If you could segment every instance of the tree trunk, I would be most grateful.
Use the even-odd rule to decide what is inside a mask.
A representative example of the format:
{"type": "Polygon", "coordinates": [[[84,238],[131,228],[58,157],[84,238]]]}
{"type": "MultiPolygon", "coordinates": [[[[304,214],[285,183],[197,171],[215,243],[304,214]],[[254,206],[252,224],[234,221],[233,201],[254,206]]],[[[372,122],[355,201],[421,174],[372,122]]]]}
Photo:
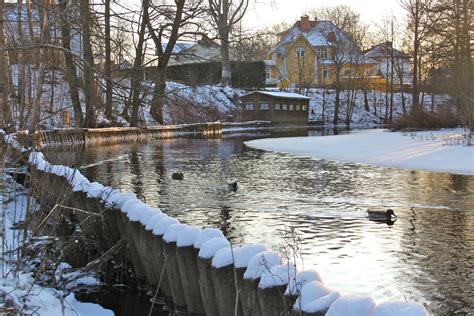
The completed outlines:
{"type": "Polygon", "coordinates": [[[149,21],[148,20],[149,16],[148,15],[149,0],[143,0],[142,5],[142,18],[138,36],[138,40],[135,52],[135,58],[133,68],[133,77],[131,82],[132,98],[132,113],[130,125],[134,127],[138,126],[139,119],[140,97],[140,88],[142,80],[142,69],[143,51],[143,47],[145,39],[145,35],[146,27],[149,21]]]}
{"type": "MultiPolygon", "coordinates": [[[[5,47],[4,28],[4,21],[2,16],[0,19],[0,110],[1,108],[0,116],[1,114],[0,122],[3,127],[9,126],[12,122],[10,107],[8,101],[8,91],[7,66],[7,60],[5,47]]],[[[3,14],[4,10],[4,0],[0,0],[0,13],[3,14]]]]}
{"type": "Polygon", "coordinates": [[[221,48],[220,46],[221,54],[222,71],[221,76],[221,85],[225,86],[230,85],[231,85],[231,73],[230,54],[229,49],[228,32],[220,32],[220,34],[224,34],[225,38],[221,38],[221,48]]]}
{"type": "MultiPolygon", "coordinates": [[[[165,51],[159,57],[155,82],[154,94],[153,97],[150,111],[154,119],[160,124],[164,124],[163,115],[163,111],[165,96],[167,66],[173,50],[178,38],[178,34],[181,24],[185,2],[185,0],[175,0],[176,6],[176,10],[170,35],[165,51]]],[[[161,37],[157,36],[147,17],[149,31],[155,43],[155,47],[161,47],[161,37]]],[[[148,12],[146,12],[146,16],[148,17],[148,12]]]]}
{"type": "Polygon", "coordinates": [[[164,124],[163,110],[165,98],[166,88],[166,69],[160,69],[159,65],[157,71],[157,76],[155,80],[154,95],[152,100],[151,109],[151,113],[155,120],[160,124],[164,124]]]}
{"type": "Polygon", "coordinates": [[[110,31],[111,33],[110,26],[110,0],[105,0],[105,14],[104,12],[105,18],[105,66],[106,88],[106,95],[105,114],[107,118],[112,119],[112,99],[113,95],[112,91],[111,70],[111,36],[110,31]]]}
{"type": "Polygon", "coordinates": [[[418,0],[415,3],[415,7],[414,22],[413,20],[414,26],[413,51],[413,71],[412,94],[412,112],[420,111],[421,109],[419,102],[418,79],[419,58],[418,54],[420,42],[419,36],[420,10],[420,5],[418,0]]]}
{"type": "Polygon", "coordinates": [[[85,98],[86,114],[84,124],[85,122],[85,127],[96,127],[95,103],[94,100],[95,81],[93,68],[94,66],[94,59],[92,50],[90,37],[91,25],[90,21],[91,17],[89,0],[80,0],[81,11],[80,9],[82,24],[82,35],[83,57],[85,61],[84,70],[84,82],[83,87],[85,98]]]}
{"type": "Polygon", "coordinates": [[[221,41],[221,60],[222,66],[221,81],[221,85],[225,86],[231,84],[231,70],[230,61],[229,44],[229,40],[230,26],[228,25],[229,17],[229,0],[222,0],[222,15],[219,22],[218,28],[220,41],[221,41]]]}
{"type": "MultiPolygon", "coordinates": [[[[33,108],[32,121],[29,130],[30,133],[33,133],[37,128],[40,120],[41,104],[41,100],[43,92],[43,88],[45,72],[46,55],[45,48],[40,48],[39,51],[37,72],[36,90],[35,99],[33,108]]],[[[41,10],[41,25],[40,23],[41,31],[41,44],[46,44],[49,37],[47,34],[49,32],[47,22],[48,24],[48,16],[49,2],[50,1],[46,0],[43,2],[43,6],[41,10]]]]}
{"type": "Polygon", "coordinates": [[[368,95],[367,88],[365,88],[363,89],[364,99],[364,108],[366,112],[370,112],[369,104],[368,99],[368,95]]]}
{"type": "Polygon", "coordinates": [[[65,69],[65,76],[67,81],[69,85],[69,93],[71,100],[74,113],[74,126],[78,128],[84,126],[84,119],[78,90],[79,86],[76,69],[71,51],[70,43],[71,39],[71,33],[69,21],[65,20],[67,9],[67,0],[60,0],[58,3],[60,24],[61,30],[62,44],[64,49],[65,69]]]}
{"type": "Polygon", "coordinates": [[[340,99],[340,69],[336,69],[336,77],[335,94],[336,92],[335,99],[335,107],[334,112],[333,123],[334,125],[338,125],[339,121],[339,117],[340,99]]]}

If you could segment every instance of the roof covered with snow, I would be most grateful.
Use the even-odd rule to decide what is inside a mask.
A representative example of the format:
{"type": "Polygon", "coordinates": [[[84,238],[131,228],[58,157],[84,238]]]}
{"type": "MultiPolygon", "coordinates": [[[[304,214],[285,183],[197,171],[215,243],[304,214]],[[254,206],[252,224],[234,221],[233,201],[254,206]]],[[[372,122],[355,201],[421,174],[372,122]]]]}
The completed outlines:
{"type": "Polygon", "coordinates": [[[393,48],[392,43],[389,42],[383,43],[376,45],[372,46],[372,47],[364,52],[366,58],[387,58],[391,56],[393,49],[393,56],[396,58],[403,58],[407,59],[411,56],[399,50],[393,48]]]}
{"type": "Polygon", "coordinates": [[[241,96],[242,97],[250,95],[257,93],[274,97],[281,98],[292,99],[305,100],[309,100],[312,98],[296,93],[287,92],[281,91],[261,90],[257,90],[259,91],[253,91],[248,93],[241,96]]]}

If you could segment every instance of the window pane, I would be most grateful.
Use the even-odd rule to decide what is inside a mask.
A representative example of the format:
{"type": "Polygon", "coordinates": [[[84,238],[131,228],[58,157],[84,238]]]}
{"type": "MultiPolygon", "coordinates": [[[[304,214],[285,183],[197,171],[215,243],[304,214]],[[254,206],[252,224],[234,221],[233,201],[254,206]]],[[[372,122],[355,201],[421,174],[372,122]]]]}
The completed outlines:
{"type": "Polygon", "coordinates": [[[260,110],[268,110],[269,108],[269,104],[267,103],[260,103],[260,110]]]}
{"type": "Polygon", "coordinates": [[[301,106],[300,105],[296,105],[296,109],[295,107],[296,111],[300,111],[301,110],[301,106]]]}
{"type": "Polygon", "coordinates": [[[282,106],[282,110],[287,110],[287,104],[283,104],[282,106]]]}
{"type": "Polygon", "coordinates": [[[289,105],[289,110],[294,110],[294,105],[292,104],[289,105]]]}
{"type": "Polygon", "coordinates": [[[281,105],[278,103],[276,104],[275,105],[275,110],[280,110],[281,109],[281,105]]]}

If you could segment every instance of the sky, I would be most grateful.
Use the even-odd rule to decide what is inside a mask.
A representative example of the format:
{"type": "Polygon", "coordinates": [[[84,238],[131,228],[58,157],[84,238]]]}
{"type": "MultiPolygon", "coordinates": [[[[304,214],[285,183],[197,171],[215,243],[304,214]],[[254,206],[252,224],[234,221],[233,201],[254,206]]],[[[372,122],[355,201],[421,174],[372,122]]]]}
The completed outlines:
{"type": "MultiPolygon", "coordinates": [[[[336,6],[340,4],[349,6],[355,11],[361,14],[362,21],[368,24],[374,24],[381,20],[381,17],[393,15],[401,20],[404,15],[404,11],[399,4],[399,0],[327,0],[323,1],[319,0],[257,0],[249,5],[248,11],[243,23],[246,27],[256,30],[260,30],[283,21],[286,21],[292,24],[299,19],[301,15],[314,8],[332,6],[336,6]]],[[[314,17],[309,18],[314,19],[314,17]]]]}

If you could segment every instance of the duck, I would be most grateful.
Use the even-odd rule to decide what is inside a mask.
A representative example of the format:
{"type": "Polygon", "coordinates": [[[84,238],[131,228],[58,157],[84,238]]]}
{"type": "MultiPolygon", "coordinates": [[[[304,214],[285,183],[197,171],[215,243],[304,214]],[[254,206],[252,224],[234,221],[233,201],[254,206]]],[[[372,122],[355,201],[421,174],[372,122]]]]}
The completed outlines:
{"type": "Polygon", "coordinates": [[[397,217],[392,209],[389,209],[385,211],[368,211],[368,216],[369,220],[383,222],[391,221],[393,216],[396,220],[397,217]]]}
{"type": "Polygon", "coordinates": [[[236,192],[238,188],[238,184],[235,180],[234,182],[228,183],[228,189],[235,192],[235,190],[236,192]]]}
{"type": "Polygon", "coordinates": [[[172,173],[172,179],[175,180],[183,180],[184,178],[184,176],[182,172],[176,172],[172,173]]]}

